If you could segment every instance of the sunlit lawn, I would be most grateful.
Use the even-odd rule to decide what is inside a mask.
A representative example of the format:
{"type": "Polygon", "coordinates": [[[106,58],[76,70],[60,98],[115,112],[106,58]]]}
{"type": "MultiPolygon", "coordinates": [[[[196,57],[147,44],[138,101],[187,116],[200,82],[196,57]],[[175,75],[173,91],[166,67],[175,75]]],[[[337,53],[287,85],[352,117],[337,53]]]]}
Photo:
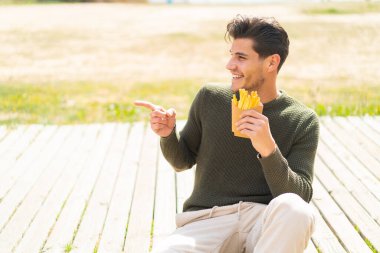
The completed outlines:
{"type": "MultiPolygon", "coordinates": [[[[132,102],[136,99],[146,99],[162,105],[167,108],[174,107],[178,112],[178,117],[182,119],[186,118],[189,106],[194,95],[200,87],[199,82],[191,80],[168,80],[153,84],[145,83],[140,83],[130,90],[125,91],[119,87],[105,84],[67,83],[63,86],[57,86],[48,84],[40,85],[1,85],[0,106],[2,113],[1,122],[7,124],[30,123],[58,124],[102,122],[111,121],[134,121],[147,119],[147,111],[133,106],[132,102]]],[[[379,106],[380,94],[378,87],[365,86],[361,87],[326,87],[316,90],[309,86],[293,87],[285,91],[292,95],[303,101],[320,115],[380,115],[379,106]]]]}
{"type": "MultiPolygon", "coordinates": [[[[2,32],[0,54],[0,124],[36,123],[57,124],[147,120],[147,111],[132,106],[134,99],[149,100],[167,107],[175,107],[179,118],[185,119],[193,97],[201,86],[210,82],[228,84],[231,75],[223,68],[229,56],[229,45],[223,39],[226,22],[239,11],[271,13],[269,6],[245,7],[176,6],[171,9],[165,6],[131,5],[88,5],[89,16],[82,15],[77,4],[64,10],[72,18],[58,17],[55,21],[53,12],[51,23],[35,19],[46,14],[42,5],[34,5],[33,10],[26,6],[16,7],[0,7],[0,31],[2,32]],[[2,20],[1,14],[9,10],[14,13],[13,19],[2,20]],[[93,13],[102,13],[104,19],[95,24],[96,17],[93,13]],[[222,14],[210,14],[215,9],[222,14]],[[29,21],[25,13],[32,13],[29,21]],[[24,13],[17,14],[20,7],[24,13]],[[37,6],[42,12],[35,12],[37,6]],[[15,20],[24,17],[25,21],[15,20]]],[[[380,49],[376,41],[380,41],[380,18],[366,17],[373,22],[360,21],[355,15],[368,15],[379,14],[379,4],[364,5],[360,4],[341,5],[329,4],[304,6],[280,6],[279,8],[289,11],[289,15],[279,14],[279,19],[289,33],[291,42],[290,55],[279,75],[278,85],[288,93],[314,109],[320,115],[380,115],[380,75],[378,68],[380,49]]],[[[59,10],[60,5],[48,5],[59,10]]]]}

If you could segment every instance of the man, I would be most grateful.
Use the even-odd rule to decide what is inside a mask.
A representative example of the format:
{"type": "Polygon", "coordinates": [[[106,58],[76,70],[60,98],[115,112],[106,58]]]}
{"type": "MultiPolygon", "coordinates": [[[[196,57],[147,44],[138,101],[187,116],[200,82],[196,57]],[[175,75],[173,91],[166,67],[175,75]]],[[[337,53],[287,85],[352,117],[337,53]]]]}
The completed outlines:
{"type": "Polygon", "coordinates": [[[314,214],[308,203],[312,196],[313,167],[319,135],[319,124],[315,113],[277,88],[276,81],[277,75],[288,54],[289,42],[287,33],[274,19],[258,18],[248,18],[239,16],[228,24],[226,36],[233,39],[230,51],[231,57],[226,67],[232,73],[232,83],[230,88],[208,86],[201,89],[192,104],[187,123],[179,135],[176,131],[176,114],[174,109],[167,110],[147,102],[135,102],[152,110],[150,122],[152,130],[161,137],[161,148],[165,157],[178,172],[196,165],[194,191],[184,204],[182,213],[178,214],[176,218],[177,228],[155,252],[276,252],[300,253],[305,249],[314,229],[314,214]],[[252,110],[245,110],[237,124],[238,130],[250,139],[235,137],[231,131],[231,100],[233,93],[242,88],[251,91],[256,91],[265,107],[262,114],[252,110]]]}

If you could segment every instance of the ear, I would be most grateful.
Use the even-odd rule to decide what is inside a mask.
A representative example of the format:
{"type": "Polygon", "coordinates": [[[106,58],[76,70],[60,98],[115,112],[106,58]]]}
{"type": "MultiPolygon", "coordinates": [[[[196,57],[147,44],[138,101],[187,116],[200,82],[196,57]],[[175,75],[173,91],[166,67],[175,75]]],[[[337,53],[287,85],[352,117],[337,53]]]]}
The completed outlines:
{"type": "Polygon", "coordinates": [[[280,55],[276,54],[274,54],[272,55],[267,57],[267,66],[268,72],[278,72],[278,67],[281,59],[280,55]]]}

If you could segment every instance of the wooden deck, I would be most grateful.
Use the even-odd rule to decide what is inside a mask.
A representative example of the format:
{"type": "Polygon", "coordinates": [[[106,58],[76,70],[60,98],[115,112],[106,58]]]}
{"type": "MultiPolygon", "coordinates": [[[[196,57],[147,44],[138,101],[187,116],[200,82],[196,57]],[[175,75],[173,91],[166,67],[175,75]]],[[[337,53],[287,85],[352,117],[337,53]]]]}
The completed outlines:
{"type": "MultiPolygon", "coordinates": [[[[159,149],[159,139],[141,123],[134,124],[111,124],[64,126],[46,126],[36,125],[20,126],[14,129],[0,128],[0,252],[78,252],[119,252],[140,253],[147,252],[175,228],[174,217],[191,191],[194,169],[175,174],[168,163],[164,160],[159,149]]],[[[380,250],[380,117],[365,117],[331,118],[321,118],[321,137],[316,164],[315,190],[312,205],[319,211],[318,227],[309,245],[308,252],[354,252],[376,252],[380,250]]]]}

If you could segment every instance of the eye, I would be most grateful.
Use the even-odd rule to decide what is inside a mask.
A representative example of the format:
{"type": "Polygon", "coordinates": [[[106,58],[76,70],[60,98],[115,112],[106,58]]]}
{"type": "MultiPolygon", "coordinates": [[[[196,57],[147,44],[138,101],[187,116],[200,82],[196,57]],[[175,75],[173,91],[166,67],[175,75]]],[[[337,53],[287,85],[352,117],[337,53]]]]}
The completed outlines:
{"type": "Polygon", "coordinates": [[[246,60],[246,57],[240,56],[237,58],[240,60],[246,60]]]}

